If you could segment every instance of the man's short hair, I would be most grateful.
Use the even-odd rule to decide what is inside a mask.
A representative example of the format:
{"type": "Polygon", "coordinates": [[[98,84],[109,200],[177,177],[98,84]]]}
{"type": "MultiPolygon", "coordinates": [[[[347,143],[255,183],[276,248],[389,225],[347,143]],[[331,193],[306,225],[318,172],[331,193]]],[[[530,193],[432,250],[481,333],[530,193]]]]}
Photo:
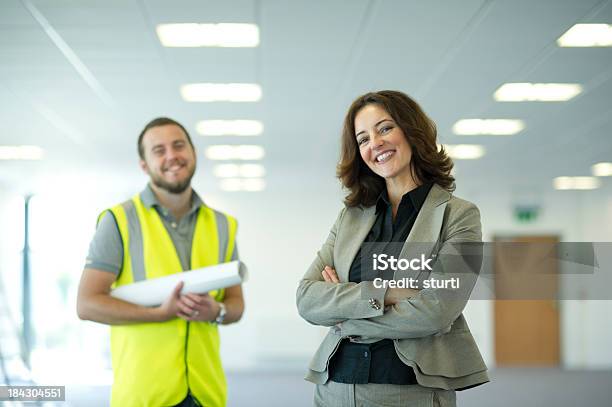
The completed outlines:
{"type": "Polygon", "coordinates": [[[141,159],[144,160],[144,149],[142,141],[145,134],[149,129],[156,127],[167,125],[175,125],[179,127],[185,134],[190,145],[195,150],[193,143],[189,134],[183,125],[176,121],[170,118],[164,117],[159,117],[152,120],[146,124],[144,128],[141,132],[138,139],[138,152],[141,159]]]}

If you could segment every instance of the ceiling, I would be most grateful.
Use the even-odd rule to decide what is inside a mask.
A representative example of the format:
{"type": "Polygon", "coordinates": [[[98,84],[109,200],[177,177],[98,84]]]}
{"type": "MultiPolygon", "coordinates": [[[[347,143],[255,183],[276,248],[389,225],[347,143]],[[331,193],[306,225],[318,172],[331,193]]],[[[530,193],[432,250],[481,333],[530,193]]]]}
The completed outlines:
{"type": "MultiPolygon", "coordinates": [[[[270,180],[333,179],[343,115],[353,98],[368,90],[397,89],[414,96],[438,125],[440,142],[484,144],[487,152],[483,159],[456,161],[459,183],[475,186],[493,182],[511,187],[552,189],[552,178],[563,175],[589,175],[592,163],[612,160],[612,48],[558,48],[556,39],[576,23],[612,23],[612,1],[588,0],[505,0],[419,1],[415,0],[273,1],[59,0],[0,0],[0,144],[35,144],[46,150],[45,159],[39,162],[0,162],[0,184],[33,189],[52,174],[96,174],[127,177],[138,176],[135,145],[138,132],[147,121],[162,114],[183,122],[193,135],[200,155],[208,144],[241,142],[235,138],[206,138],[195,134],[195,122],[204,119],[257,119],[263,121],[266,131],[255,140],[266,148],[265,166],[270,180]],[[261,39],[258,48],[163,48],[154,32],[156,24],[180,22],[238,22],[259,24],[261,39]],[[493,101],[493,92],[505,82],[570,82],[583,84],[584,92],[567,103],[501,103],[493,101]],[[254,82],[262,85],[263,99],[255,103],[187,103],[180,98],[179,85],[192,82],[254,82]],[[456,136],[450,127],[461,118],[513,118],[525,120],[527,129],[514,136],[456,136]]],[[[216,189],[216,182],[208,170],[201,173],[208,186],[216,189]]]]}

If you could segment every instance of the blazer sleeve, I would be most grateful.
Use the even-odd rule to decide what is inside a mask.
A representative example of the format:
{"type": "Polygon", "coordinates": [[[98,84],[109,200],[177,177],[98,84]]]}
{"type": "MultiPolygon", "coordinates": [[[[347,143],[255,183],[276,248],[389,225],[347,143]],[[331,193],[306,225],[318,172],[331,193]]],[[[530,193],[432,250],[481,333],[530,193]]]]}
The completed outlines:
{"type": "Polygon", "coordinates": [[[440,247],[429,278],[442,279],[459,278],[460,289],[423,289],[414,297],[405,299],[387,309],[384,315],[363,319],[351,319],[340,323],[342,336],[358,336],[385,339],[400,339],[424,337],[447,332],[452,324],[462,312],[468,300],[475,283],[482,264],[482,245],[480,215],[478,208],[470,203],[457,213],[449,223],[446,236],[440,247]]]}
{"type": "Polygon", "coordinates": [[[366,281],[358,284],[350,282],[342,283],[331,283],[325,282],[321,274],[325,266],[335,267],[334,262],[334,249],[337,235],[340,231],[343,217],[347,209],[345,207],[340,213],[327,238],[297,288],[296,299],[297,306],[300,316],[311,324],[325,326],[333,326],[348,319],[368,318],[382,315],[384,311],[384,297],[387,289],[374,287],[373,281],[366,281]]]}

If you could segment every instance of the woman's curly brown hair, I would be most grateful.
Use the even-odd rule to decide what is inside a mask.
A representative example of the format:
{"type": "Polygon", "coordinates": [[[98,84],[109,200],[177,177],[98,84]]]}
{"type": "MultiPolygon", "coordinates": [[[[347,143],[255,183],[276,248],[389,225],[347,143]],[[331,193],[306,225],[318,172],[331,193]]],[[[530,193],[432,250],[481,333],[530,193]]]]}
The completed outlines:
{"type": "Polygon", "coordinates": [[[361,157],[356,139],[354,124],[357,113],[364,107],[370,104],[376,104],[383,108],[388,113],[403,132],[412,151],[411,170],[415,181],[419,183],[435,183],[452,193],[455,188],[455,178],[450,174],[454,164],[442,146],[439,150],[436,142],[437,132],[435,123],[429,118],[415,101],[405,94],[398,91],[384,90],[383,91],[367,93],[357,98],[350,107],[344,120],[341,143],[341,154],[340,161],[337,167],[337,175],[343,185],[349,192],[345,199],[345,204],[350,207],[361,205],[365,207],[374,205],[378,197],[385,187],[385,182],[383,178],[373,172],[366,164],[361,157]]]}

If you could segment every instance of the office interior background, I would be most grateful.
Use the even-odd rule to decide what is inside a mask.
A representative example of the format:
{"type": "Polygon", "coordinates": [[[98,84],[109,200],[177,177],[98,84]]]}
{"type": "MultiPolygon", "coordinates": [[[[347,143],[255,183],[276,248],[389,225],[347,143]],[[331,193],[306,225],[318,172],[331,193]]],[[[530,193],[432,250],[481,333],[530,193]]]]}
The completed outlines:
{"type": "MultiPolygon", "coordinates": [[[[353,98],[368,91],[395,88],[414,97],[438,126],[439,143],[445,145],[455,162],[456,195],[476,203],[481,211],[484,241],[541,238],[570,242],[611,242],[612,230],[612,1],[595,0],[515,0],[411,1],[395,0],[319,1],[85,0],[0,0],[0,344],[3,382],[67,385],[67,406],[107,405],[111,380],[108,327],[78,320],[75,309],[77,287],[98,213],[142,190],[148,179],[139,168],[135,141],[144,124],[156,116],[169,116],[184,124],[193,137],[199,165],[192,183],[206,203],[239,218],[239,251],[251,274],[245,286],[246,311],[241,323],[221,328],[223,362],[228,373],[230,406],[309,406],[314,385],[301,380],[309,360],[326,330],[303,322],[295,308],[295,287],[326,237],[342,205],[343,193],[335,176],[342,119],[353,98]],[[27,233],[29,244],[24,268],[24,241],[27,233]],[[224,23],[249,24],[237,26],[203,26],[224,23]],[[213,40],[200,36],[217,29],[213,40]]],[[[500,312],[499,301],[474,299],[464,313],[491,373],[492,383],[458,394],[459,405],[480,406],[609,406],[612,402],[612,302],[577,286],[569,300],[549,301],[538,312],[509,307],[514,319],[500,312]]],[[[610,272],[603,261],[595,272],[610,272]]]]}

